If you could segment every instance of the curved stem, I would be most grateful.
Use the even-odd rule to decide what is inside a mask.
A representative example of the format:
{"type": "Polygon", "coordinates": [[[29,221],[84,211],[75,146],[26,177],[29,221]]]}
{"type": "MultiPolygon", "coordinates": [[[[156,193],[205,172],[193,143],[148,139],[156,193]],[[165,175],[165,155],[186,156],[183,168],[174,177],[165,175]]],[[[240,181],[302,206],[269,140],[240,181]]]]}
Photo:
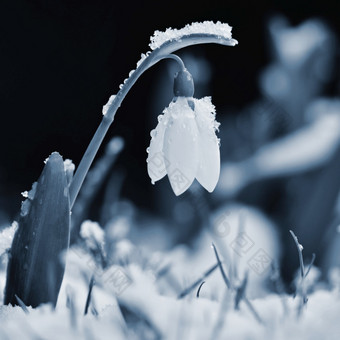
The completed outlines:
{"type": "Polygon", "coordinates": [[[191,33],[193,34],[184,35],[175,39],[169,40],[145,56],[145,58],[137,64],[137,68],[132,74],[124,83],[115,97],[103,118],[84,155],[73,178],[69,191],[70,201],[70,208],[72,208],[88,171],[107,132],[114,119],[116,113],[126,95],[141,75],[148,69],[162,59],[169,58],[176,60],[183,67],[184,65],[178,56],[171,54],[177,50],[188,46],[207,43],[213,43],[228,46],[234,46],[238,43],[235,39],[227,38],[216,34],[206,33],[191,33]]]}
{"type": "MultiPolygon", "coordinates": [[[[104,116],[81,160],[73,179],[69,189],[70,201],[70,208],[72,209],[81,187],[88,171],[94,159],[105,136],[114,119],[115,114],[123,100],[136,81],[144,71],[150,67],[146,67],[141,70],[136,70],[123,86],[117,95],[119,99],[118,102],[114,100],[108,111],[104,116]]],[[[165,59],[171,59],[176,61],[183,71],[185,67],[184,63],[180,57],[173,54],[158,57],[156,62],[165,59]]]]}
{"type": "Polygon", "coordinates": [[[180,66],[182,71],[186,69],[183,61],[180,57],[174,54],[170,54],[168,55],[163,58],[162,59],[166,58],[175,60],[180,66]]]}

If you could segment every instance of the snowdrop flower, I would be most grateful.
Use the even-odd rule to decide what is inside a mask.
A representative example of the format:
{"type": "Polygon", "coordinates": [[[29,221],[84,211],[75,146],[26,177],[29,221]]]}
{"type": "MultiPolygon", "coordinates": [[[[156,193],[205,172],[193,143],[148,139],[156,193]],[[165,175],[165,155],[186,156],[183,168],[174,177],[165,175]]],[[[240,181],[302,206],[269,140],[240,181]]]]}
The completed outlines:
{"type": "Polygon", "coordinates": [[[158,116],[158,124],[156,128],[151,131],[151,139],[150,146],[147,150],[148,154],[147,163],[148,173],[153,184],[157,181],[161,179],[167,174],[174,193],[178,196],[187,190],[196,178],[203,187],[210,192],[213,191],[218,181],[220,172],[220,161],[219,140],[215,133],[218,129],[219,123],[215,119],[215,108],[211,101],[211,97],[205,97],[201,99],[197,99],[193,98],[194,87],[191,74],[185,69],[175,75],[174,90],[175,98],[163,112],[164,114],[158,116]]]}

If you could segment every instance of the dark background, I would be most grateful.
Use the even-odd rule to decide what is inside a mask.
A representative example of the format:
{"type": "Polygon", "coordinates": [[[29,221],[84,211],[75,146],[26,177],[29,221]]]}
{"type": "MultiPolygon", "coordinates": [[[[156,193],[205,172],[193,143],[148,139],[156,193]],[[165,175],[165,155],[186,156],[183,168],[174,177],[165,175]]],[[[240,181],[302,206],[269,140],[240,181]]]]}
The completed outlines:
{"type": "MultiPolygon", "coordinates": [[[[267,21],[274,14],[283,14],[294,24],[315,16],[324,19],[339,37],[339,22],[340,6],[338,1],[217,1],[194,2],[176,1],[166,2],[158,1],[152,2],[61,0],[0,0],[0,108],[1,112],[0,135],[0,210],[5,211],[11,218],[19,210],[21,198],[20,192],[30,189],[32,182],[38,178],[43,166],[43,161],[52,151],[57,151],[65,158],[69,158],[78,163],[101,119],[101,110],[111,94],[116,93],[120,84],[135,67],[141,53],[148,51],[149,38],[155,30],[164,30],[169,27],[180,28],[190,22],[209,20],[226,22],[233,27],[233,37],[239,41],[239,46],[232,48],[214,45],[196,46],[190,48],[191,53],[203,56],[211,63],[212,75],[209,94],[217,108],[229,106],[240,110],[258,97],[257,75],[269,59],[266,28],[267,21]]],[[[152,195],[152,187],[146,171],[146,148],[150,140],[149,133],[155,124],[150,124],[150,109],[154,109],[153,98],[163,64],[159,63],[142,77],[128,95],[118,113],[105,141],[116,135],[124,136],[126,147],[118,162],[127,173],[122,193],[141,207],[149,208],[153,201],[145,198],[152,195]]],[[[164,101],[160,111],[169,103],[164,101]]],[[[338,88],[334,87],[330,91],[336,92],[338,88]]]]}

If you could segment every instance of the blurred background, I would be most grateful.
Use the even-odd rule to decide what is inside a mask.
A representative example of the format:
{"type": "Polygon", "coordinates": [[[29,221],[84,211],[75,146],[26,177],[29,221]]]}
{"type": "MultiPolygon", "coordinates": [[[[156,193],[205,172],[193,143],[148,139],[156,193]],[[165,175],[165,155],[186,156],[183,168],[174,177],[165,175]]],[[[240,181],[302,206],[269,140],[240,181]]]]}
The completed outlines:
{"type": "MultiPolygon", "coordinates": [[[[128,214],[133,210],[144,215],[139,220],[149,225],[160,220],[172,226],[175,242],[190,242],[204,219],[200,214],[203,200],[206,214],[211,214],[232,201],[256,208],[274,224],[283,247],[282,263],[284,275],[288,280],[297,263],[296,250],[288,232],[289,228],[295,230],[309,258],[313,252],[326,255],[318,257],[318,261],[330,256],[337,263],[337,255],[328,255],[327,250],[337,234],[338,214],[340,135],[339,4],[335,1],[211,1],[203,3],[172,1],[167,4],[157,1],[131,3],[127,1],[73,1],[11,0],[0,3],[0,99],[1,105],[0,146],[0,224],[10,223],[19,213],[22,192],[30,189],[41,173],[44,159],[54,151],[78,164],[102,117],[102,107],[136,65],[141,53],[148,52],[149,38],[155,30],[164,30],[169,27],[180,28],[191,22],[209,20],[226,22],[233,27],[233,37],[240,42],[236,47],[209,45],[195,46],[178,51],[195,79],[195,97],[211,96],[217,111],[217,120],[221,122],[220,132],[222,169],[220,183],[213,194],[191,191],[177,198],[172,192],[167,178],[152,186],[146,170],[146,150],[150,141],[150,132],[156,125],[158,116],[172,99],[172,82],[176,67],[172,61],[161,62],[144,74],[126,97],[105,140],[106,146],[113,136],[122,136],[125,146],[113,164],[108,161],[107,170],[82,218],[107,221],[118,211],[128,214]],[[110,212],[103,212],[103,206],[119,201],[120,205],[110,212]]],[[[105,144],[97,156],[105,158],[105,144]]]]}

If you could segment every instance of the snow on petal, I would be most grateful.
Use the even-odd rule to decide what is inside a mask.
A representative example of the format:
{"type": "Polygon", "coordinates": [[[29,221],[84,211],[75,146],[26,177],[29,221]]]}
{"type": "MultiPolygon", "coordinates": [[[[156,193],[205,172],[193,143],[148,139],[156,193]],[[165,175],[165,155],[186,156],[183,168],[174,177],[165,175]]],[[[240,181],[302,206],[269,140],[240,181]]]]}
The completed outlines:
{"type": "Polygon", "coordinates": [[[188,104],[187,99],[183,97],[179,97],[175,103],[171,103],[167,110],[170,114],[169,122],[165,133],[163,149],[167,172],[172,189],[177,196],[186,191],[190,186],[196,176],[199,158],[197,145],[198,131],[194,113],[188,104]]]}
{"type": "Polygon", "coordinates": [[[163,178],[166,174],[166,168],[163,155],[163,144],[165,131],[169,120],[169,114],[167,114],[165,109],[164,115],[158,115],[158,124],[155,129],[151,131],[151,139],[149,148],[147,150],[148,154],[147,163],[147,168],[149,176],[153,183],[163,178]]]}
{"type": "Polygon", "coordinates": [[[194,102],[195,104],[196,120],[199,132],[198,145],[200,158],[196,178],[207,191],[211,192],[216,188],[220,173],[220,158],[219,141],[214,131],[218,128],[219,123],[215,122],[215,108],[211,102],[210,97],[206,97],[199,100],[195,99],[194,102]]]}

